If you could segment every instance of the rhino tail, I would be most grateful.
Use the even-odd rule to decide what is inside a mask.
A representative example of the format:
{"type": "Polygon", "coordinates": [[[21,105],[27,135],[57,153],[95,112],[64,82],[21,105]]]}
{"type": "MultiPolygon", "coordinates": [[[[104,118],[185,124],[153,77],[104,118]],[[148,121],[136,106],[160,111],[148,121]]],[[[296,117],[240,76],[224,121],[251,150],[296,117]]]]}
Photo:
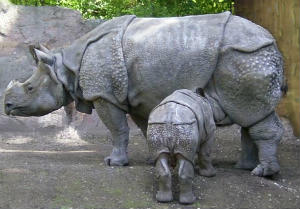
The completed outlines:
{"type": "Polygon", "coordinates": [[[284,97],[287,93],[288,91],[288,85],[286,77],[284,75],[284,78],[280,89],[284,97]]]}

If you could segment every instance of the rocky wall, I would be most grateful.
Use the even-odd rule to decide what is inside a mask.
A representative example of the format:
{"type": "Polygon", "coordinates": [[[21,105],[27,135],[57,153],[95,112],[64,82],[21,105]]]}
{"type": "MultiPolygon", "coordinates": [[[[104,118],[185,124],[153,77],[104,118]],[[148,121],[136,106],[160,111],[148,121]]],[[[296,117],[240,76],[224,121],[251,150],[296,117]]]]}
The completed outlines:
{"type": "Polygon", "coordinates": [[[59,49],[69,44],[73,41],[91,30],[104,20],[84,20],[79,12],[69,9],[57,7],[48,7],[50,6],[39,7],[19,6],[13,5],[6,0],[1,0],[0,3],[0,132],[39,132],[63,130],[70,121],[76,128],[93,132],[100,132],[107,135],[107,131],[95,113],[91,115],[81,114],[74,111],[72,105],[67,108],[67,115],[63,108],[46,116],[25,118],[19,117],[8,117],[3,112],[3,92],[11,79],[16,79],[22,82],[31,75],[35,68],[35,64],[28,47],[31,44],[41,43],[52,49],[59,49]]]}

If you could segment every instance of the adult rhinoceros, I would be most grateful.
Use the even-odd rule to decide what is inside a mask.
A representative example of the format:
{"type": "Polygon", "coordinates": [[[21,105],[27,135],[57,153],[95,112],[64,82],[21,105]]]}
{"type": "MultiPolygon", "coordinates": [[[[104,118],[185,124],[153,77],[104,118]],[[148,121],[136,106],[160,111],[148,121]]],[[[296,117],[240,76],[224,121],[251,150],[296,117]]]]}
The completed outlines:
{"type": "Polygon", "coordinates": [[[38,69],[28,80],[23,83],[15,81],[9,84],[5,93],[5,110],[7,114],[22,116],[41,116],[60,108],[74,100],[79,111],[90,113],[94,107],[100,118],[111,132],[113,137],[113,151],[105,160],[108,165],[128,165],[127,150],[129,129],[127,124],[126,113],[130,114],[142,131],[146,133],[147,121],[150,111],[167,96],[177,89],[195,89],[199,87],[205,89],[205,93],[214,108],[214,118],[217,124],[237,123],[242,127],[242,154],[237,166],[246,169],[253,169],[252,174],[260,176],[267,176],[279,172],[279,166],[276,155],[277,145],[283,133],[283,128],[279,119],[274,110],[282,95],[283,83],[283,69],[282,58],[276,46],[274,38],[263,28],[245,19],[226,12],[221,14],[165,18],[137,18],[133,16],[123,16],[107,21],[77,40],[73,44],[57,53],[52,52],[41,46],[33,52],[38,64],[38,69]]]}

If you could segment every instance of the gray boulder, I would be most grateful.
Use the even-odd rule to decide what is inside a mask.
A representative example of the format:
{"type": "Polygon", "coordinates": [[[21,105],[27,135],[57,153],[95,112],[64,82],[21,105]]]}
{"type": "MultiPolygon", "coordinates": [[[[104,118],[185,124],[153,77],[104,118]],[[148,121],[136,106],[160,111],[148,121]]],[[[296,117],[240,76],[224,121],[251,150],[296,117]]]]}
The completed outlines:
{"type": "MultiPolygon", "coordinates": [[[[15,79],[21,81],[25,81],[33,72],[36,67],[33,59],[29,52],[28,45],[35,44],[38,42],[42,43],[51,48],[58,49],[68,45],[81,36],[91,30],[104,21],[102,20],[84,20],[78,11],[64,8],[47,6],[43,7],[17,6],[12,4],[5,0],[1,0],[0,5],[0,96],[0,100],[3,101],[3,92],[10,80],[15,79]]],[[[63,108],[43,117],[37,118],[21,118],[9,117],[4,114],[2,107],[0,110],[0,131],[9,131],[13,132],[20,131],[36,131],[51,127],[53,129],[60,129],[70,122],[74,125],[82,127],[84,129],[89,129],[94,130],[95,126],[99,130],[103,131],[104,127],[101,122],[99,124],[96,114],[91,115],[81,114],[73,110],[73,105],[66,107],[66,113],[63,108]]]]}

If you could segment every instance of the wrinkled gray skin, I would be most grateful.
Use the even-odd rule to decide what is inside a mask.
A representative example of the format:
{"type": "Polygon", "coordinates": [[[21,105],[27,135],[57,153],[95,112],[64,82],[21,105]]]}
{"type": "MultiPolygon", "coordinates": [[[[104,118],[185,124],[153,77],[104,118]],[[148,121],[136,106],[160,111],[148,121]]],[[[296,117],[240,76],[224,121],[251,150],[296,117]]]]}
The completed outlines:
{"type": "Polygon", "coordinates": [[[211,148],[214,139],[215,125],[211,105],[206,98],[189,90],[184,89],[182,90],[177,90],[165,99],[150,113],[147,131],[147,141],[150,153],[155,160],[159,188],[156,197],[157,201],[162,202],[169,202],[173,200],[172,187],[172,178],[170,166],[178,168],[178,179],[180,191],[179,198],[179,202],[183,204],[192,204],[196,199],[192,190],[192,183],[194,176],[194,165],[195,155],[198,154],[199,174],[208,177],[214,176],[216,172],[211,163],[211,148]]]}
{"type": "MultiPolygon", "coordinates": [[[[252,170],[252,175],[267,176],[277,173],[280,168],[276,157],[277,146],[283,133],[283,126],[274,110],[282,95],[283,81],[283,68],[282,59],[272,36],[264,29],[242,18],[225,13],[215,15],[192,16],[177,18],[137,18],[130,20],[124,34],[120,34],[115,38],[108,35],[113,33],[103,33],[101,37],[95,38],[84,49],[79,75],[69,72],[70,65],[63,58],[73,51],[74,47],[67,53],[53,53],[42,47],[34,50],[34,56],[38,62],[38,69],[25,83],[11,82],[5,93],[5,112],[10,115],[29,116],[40,116],[51,112],[77,99],[76,89],[82,89],[84,95],[79,100],[92,104],[107,127],[112,132],[113,153],[104,160],[109,165],[128,165],[127,150],[129,131],[126,117],[126,113],[130,114],[136,123],[146,135],[148,117],[151,110],[175,90],[184,88],[193,90],[199,87],[204,89],[205,93],[212,103],[216,124],[224,125],[234,123],[239,124],[242,128],[242,152],[237,167],[252,170]],[[118,62],[123,59],[124,59],[125,72],[118,62]],[[72,83],[76,86],[73,89],[67,86],[72,83]],[[116,42],[117,38],[121,38],[122,42],[116,42]],[[114,63],[104,60],[111,59],[114,63]],[[116,51],[109,49],[115,47],[116,51]],[[91,92],[92,96],[87,95],[91,92]]],[[[113,27],[122,18],[104,22],[95,30],[86,35],[91,36],[103,27],[113,27]]]]}

